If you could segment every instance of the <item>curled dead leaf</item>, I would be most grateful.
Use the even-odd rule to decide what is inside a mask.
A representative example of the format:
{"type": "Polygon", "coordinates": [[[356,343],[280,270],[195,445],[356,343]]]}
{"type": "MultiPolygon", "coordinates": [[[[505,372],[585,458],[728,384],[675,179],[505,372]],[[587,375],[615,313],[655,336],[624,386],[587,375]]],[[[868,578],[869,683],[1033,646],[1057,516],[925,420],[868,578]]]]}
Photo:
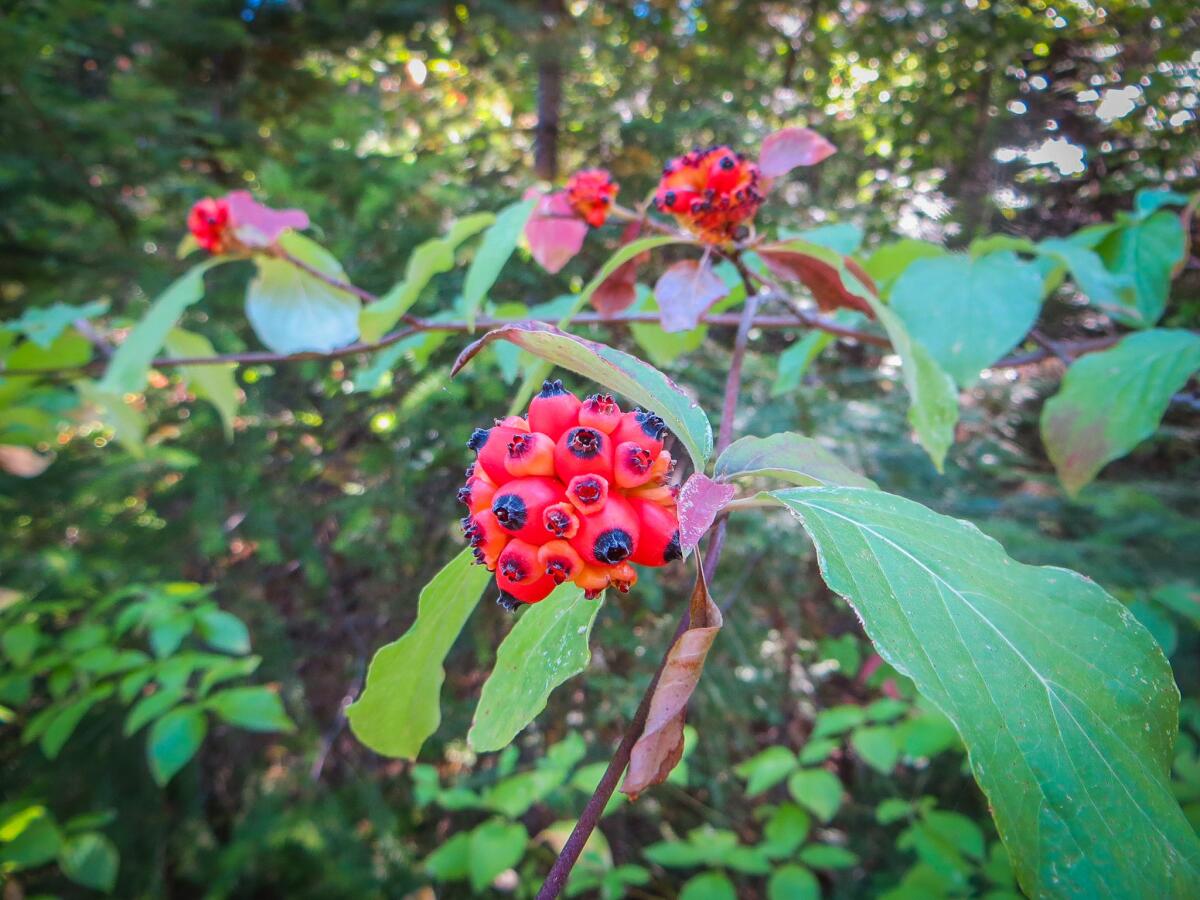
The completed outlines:
{"type": "Polygon", "coordinates": [[[676,640],[669,653],[651,701],[645,728],[633,748],[621,792],[634,799],[644,790],[665,780],[681,759],[684,748],[684,728],[687,704],[701,676],[708,651],[723,623],[721,612],[712,600],[697,556],[697,580],[691,599],[689,628],[676,640]]]}

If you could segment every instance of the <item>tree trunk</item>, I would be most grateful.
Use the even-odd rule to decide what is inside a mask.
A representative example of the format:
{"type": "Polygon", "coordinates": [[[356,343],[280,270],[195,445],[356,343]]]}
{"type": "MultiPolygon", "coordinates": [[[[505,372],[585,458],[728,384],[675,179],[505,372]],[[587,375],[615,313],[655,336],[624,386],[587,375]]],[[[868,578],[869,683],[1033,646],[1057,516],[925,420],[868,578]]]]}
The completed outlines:
{"type": "Polygon", "coordinates": [[[537,90],[537,123],[535,133],[535,172],[540,179],[552,182],[558,178],[558,142],[562,88],[561,37],[558,33],[562,9],[560,0],[542,0],[543,21],[538,43],[537,62],[538,83],[537,90]]]}

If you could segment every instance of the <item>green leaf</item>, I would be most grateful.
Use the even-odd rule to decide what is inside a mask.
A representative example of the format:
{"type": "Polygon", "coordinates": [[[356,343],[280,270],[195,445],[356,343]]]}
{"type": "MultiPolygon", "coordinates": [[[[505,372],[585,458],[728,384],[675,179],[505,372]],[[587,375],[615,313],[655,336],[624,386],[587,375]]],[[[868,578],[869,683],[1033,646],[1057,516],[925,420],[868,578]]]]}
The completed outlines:
{"type": "Polygon", "coordinates": [[[82,697],[63,707],[51,720],[40,737],[39,745],[47,757],[51,759],[56,758],[62,747],[84,717],[95,704],[105,699],[113,693],[114,687],[110,682],[94,688],[82,697]]]}
{"type": "Polygon", "coordinates": [[[768,900],[821,900],[821,895],[819,882],[812,872],[802,866],[792,864],[783,866],[775,870],[768,881],[767,888],[768,900]]]}
{"type": "Polygon", "coordinates": [[[988,799],[1024,890],[1031,896],[1059,895],[1065,886],[1084,896],[1195,896],[1200,889],[1200,843],[1171,795],[1167,779],[1177,727],[1178,696],[1166,660],[1142,627],[1095,583],[1066,570],[1018,565],[992,540],[971,526],[883,492],[849,488],[788,489],[775,495],[800,518],[816,544],[821,571],[830,587],[851,602],[882,657],[953,720],[969,750],[972,769],[988,799]]]}
{"type": "Polygon", "coordinates": [[[74,329],[69,329],[57,336],[48,348],[32,340],[24,341],[4,359],[5,368],[17,370],[32,370],[36,371],[80,367],[86,364],[92,358],[92,345],[74,329]]]}
{"type": "Polygon", "coordinates": [[[97,387],[100,392],[118,396],[130,393],[139,393],[145,388],[151,363],[165,343],[167,337],[187,308],[201,299],[204,293],[203,275],[221,260],[213,258],[193,267],[173,282],[163,293],[158,296],[142,319],[137,323],[114,353],[97,387]]]}
{"type": "Polygon", "coordinates": [[[347,711],[350,726],[360,741],[382,755],[414,759],[425,739],[435,731],[440,721],[440,692],[445,673],[441,665],[492,575],[484,568],[474,565],[470,549],[464,549],[433,578],[421,592],[416,622],[402,637],[377,651],[370,665],[363,692],[347,711]]]}
{"type": "Polygon", "coordinates": [[[43,865],[55,858],[62,840],[62,836],[55,822],[43,806],[33,805],[18,810],[0,823],[0,871],[13,870],[18,871],[43,865]]]}
{"type": "Polygon", "coordinates": [[[947,811],[935,810],[927,813],[923,817],[926,826],[933,830],[937,835],[950,844],[960,853],[975,860],[982,860],[985,850],[985,839],[982,831],[975,822],[963,815],[947,811]]]}
{"type": "Polygon", "coordinates": [[[430,877],[437,881],[453,881],[468,878],[471,854],[471,834],[467,832],[459,832],[451,837],[429,856],[424,860],[423,867],[430,877]]]}
{"type": "Polygon", "coordinates": [[[718,872],[708,872],[694,877],[687,882],[678,896],[678,900],[737,900],[736,892],[733,884],[725,874],[718,872]]]}
{"type": "Polygon", "coordinates": [[[185,638],[192,632],[195,623],[192,614],[186,610],[170,611],[164,618],[153,623],[149,629],[149,641],[154,655],[160,659],[167,658],[177,651],[185,638]]]}
{"type": "Polygon", "coordinates": [[[898,760],[900,752],[894,729],[889,726],[861,727],[852,732],[850,741],[851,745],[861,758],[871,767],[883,774],[890,774],[898,760]]]}
{"type": "Polygon", "coordinates": [[[943,370],[921,343],[912,339],[904,323],[890,308],[875,303],[874,308],[902,362],[901,374],[910,396],[909,420],[919,441],[930,457],[938,471],[942,471],[946,454],[954,439],[954,431],[958,418],[957,392],[953,378],[943,370]]]}
{"type": "Polygon", "coordinates": [[[363,340],[369,342],[377,341],[398,322],[419,298],[421,293],[434,277],[452,270],[455,264],[455,253],[461,244],[496,221],[496,216],[491,213],[479,213],[462,218],[452,225],[445,236],[426,241],[415,248],[407,261],[404,279],[392,287],[383,297],[363,308],[359,316],[359,325],[363,340]]]}
{"type": "Polygon", "coordinates": [[[1106,310],[1120,312],[1136,302],[1136,293],[1132,281],[1128,276],[1108,271],[1098,254],[1091,249],[1065,239],[1047,239],[1037,245],[1038,252],[1064,266],[1081,292],[1086,295],[1093,305],[1106,310]]]}
{"type": "MultiPolygon", "coordinates": [[[[638,322],[630,322],[628,326],[635,342],[651,363],[659,367],[668,367],[684,354],[694,351],[704,344],[708,329],[704,324],[688,331],[667,333],[659,324],[638,322]]],[[[652,292],[644,286],[638,285],[639,302],[628,311],[631,313],[659,312],[659,308],[652,292]]]]}
{"type": "Polygon", "coordinates": [[[103,314],[109,309],[108,300],[98,300],[79,306],[73,306],[57,302],[47,307],[33,307],[26,309],[20,317],[3,325],[8,330],[25,335],[32,342],[43,348],[49,349],[64,331],[79,319],[89,319],[103,314]]]}
{"type": "Polygon", "coordinates": [[[690,868],[704,865],[712,861],[712,851],[701,844],[687,843],[676,841],[664,841],[645,847],[642,855],[653,864],[669,868],[690,868]]]}
{"type": "Polygon", "coordinates": [[[511,819],[524,815],[533,804],[538,802],[562,784],[566,779],[568,771],[557,768],[549,768],[524,772],[506,778],[483,793],[481,805],[485,808],[499,813],[511,819]]]}
{"type": "Polygon", "coordinates": [[[792,432],[781,432],[765,438],[748,436],[735,441],[720,455],[714,466],[714,477],[719,481],[726,481],[738,477],[752,475],[773,478],[804,486],[841,485],[875,488],[874,482],[855,472],[841,462],[836,455],[815,439],[792,432]]]}
{"type": "Polygon", "coordinates": [[[896,798],[888,798],[880,803],[876,809],[876,821],[885,825],[910,818],[913,812],[913,803],[896,798]]]}
{"type": "Polygon", "coordinates": [[[216,693],[206,700],[204,706],[212,711],[227,723],[251,731],[274,732],[292,732],[295,727],[284,709],[283,704],[278,694],[264,686],[248,686],[233,688],[216,693]]]}
{"type": "Polygon", "coordinates": [[[503,326],[490,332],[465,349],[455,363],[453,373],[457,374],[476,353],[495,340],[506,340],[518,345],[544,360],[571,370],[616,392],[657,413],[686,448],[694,461],[697,471],[703,470],[713,447],[711,426],[706,415],[694,401],[660,371],[636,358],[606,345],[578,338],[549,325],[529,322],[503,326]]]}
{"type": "Polygon", "coordinates": [[[1043,285],[1038,269],[1009,252],[998,252],[975,259],[960,253],[915,261],[897,280],[890,294],[890,305],[904,322],[910,336],[925,347],[936,362],[963,388],[973,385],[982,371],[1020,343],[1036,321],[1041,308],[1043,285]]]}
{"type": "Polygon", "coordinates": [[[814,868],[821,869],[836,869],[853,867],[858,861],[858,857],[854,853],[843,847],[828,845],[810,845],[802,850],[800,854],[801,861],[814,868]]]}
{"type": "Polygon", "coordinates": [[[1175,392],[1181,389],[1200,366],[1200,337],[1188,331],[1160,329],[1125,336],[1116,346],[1080,358],[1068,368],[1059,393],[1045,403],[1041,418],[1042,434],[1048,453],[1066,490],[1073,496],[1096,476],[1105,464],[1124,455],[1154,433],[1175,392]]]}
{"type": "Polygon", "coordinates": [[[917,260],[945,255],[946,250],[939,245],[917,239],[905,238],[892,243],[883,245],[874,251],[864,264],[864,269],[880,288],[883,292],[911,265],[917,260]]]}
{"type": "Polygon", "coordinates": [[[470,882],[473,890],[478,893],[491,884],[495,877],[519,862],[523,856],[528,842],[528,834],[521,824],[507,822],[499,818],[494,818],[475,828],[471,833],[468,859],[470,882]]]}
{"type": "Polygon", "coordinates": [[[63,874],[72,881],[83,886],[105,892],[111,892],[115,885],[119,866],[119,853],[112,841],[102,834],[87,832],[70,838],[64,842],[58,853],[58,861],[63,874]]]}
{"type": "Polygon", "coordinates": [[[466,320],[470,328],[474,329],[475,315],[516,247],[526,223],[536,204],[536,199],[529,199],[511,204],[496,215],[494,222],[485,233],[465,278],[463,293],[466,320]]]}
{"type": "Polygon", "coordinates": [[[771,397],[784,396],[798,387],[808,369],[824,350],[836,340],[836,336],[826,331],[812,330],[792,344],[778,356],[776,378],[771,387],[771,397]]]}
{"type": "Polygon", "coordinates": [[[1162,189],[1144,189],[1138,191],[1135,197],[1134,207],[1136,215],[1144,218],[1167,206],[1186,206],[1190,200],[1188,196],[1179,192],[1162,189]]]}
{"type": "Polygon", "coordinates": [[[207,724],[203,711],[198,707],[190,705],[176,708],[157,720],[151,729],[146,746],[148,762],[155,782],[164,787],[171,779],[194,755],[202,743],[207,730],[207,724]]]}
{"type": "Polygon", "coordinates": [[[5,629],[0,635],[0,647],[13,666],[17,668],[23,668],[30,663],[40,641],[41,633],[35,624],[31,622],[22,622],[5,629]]]}
{"type": "Polygon", "coordinates": [[[248,630],[242,621],[231,613],[213,607],[196,612],[196,626],[200,635],[209,646],[227,653],[241,655],[248,653],[250,649],[250,638],[248,630]]]}
{"type": "Polygon", "coordinates": [[[182,701],[187,694],[182,687],[165,689],[161,688],[153,693],[140,699],[133,707],[126,718],[123,728],[123,733],[127,736],[134,734],[151,721],[159,717],[182,701]]]}
{"type": "Polygon", "coordinates": [[[591,657],[589,642],[591,629],[603,601],[586,599],[582,589],[569,582],[558,587],[543,601],[525,609],[498,649],[494,668],[484,685],[467,740],[476,752],[490,752],[503,748],[543,710],[552,691],[568,679],[586,669],[591,657]]]}
{"type": "Polygon", "coordinates": [[[1151,327],[1160,319],[1166,307],[1173,271],[1186,254],[1187,238],[1178,215],[1164,209],[1145,218],[1127,221],[1103,240],[1096,249],[1110,270],[1129,279],[1134,286],[1134,304],[1125,308],[1123,313],[1110,311],[1125,324],[1137,327],[1151,327]]]}
{"type": "Polygon", "coordinates": [[[864,707],[852,704],[845,704],[821,710],[818,714],[814,726],[812,737],[817,738],[841,734],[861,724],[866,721],[866,711],[864,707]]]}
{"type": "Polygon", "coordinates": [[[843,790],[840,780],[833,774],[823,769],[803,769],[792,774],[788,781],[788,789],[795,800],[815,814],[823,822],[829,822],[841,806],[843,790]]]}
{"type": "Polygon", "coordinates": [[[761,846],[770,857],[790,857],[806,839],[811,827],[811,819],[806,811],[793,803],[785,803],[777,806],[764,827],[764,840],[761,846]]]}
{"type": "Polygon", "coordinates": [[[734,771],[739,777],[747,781],[746,796],[752,797],[763,792],[786,778],[798,765],[795,754],[786,747],[776,745],[767,748],[751,758],[735,766],[734,771]]]}
{"type": "MultiPolygon", "coordinates": [[[[355,295],[334,287],[284,259],[260,254],[255,257],[258,272],[247,288],[245,303],[246,315],[255,333],[266,347],[278,354],[290,354],[308,351],[325,352],[350,344],[359,337],[360,301],[355,295]]],[[[332,279],[345,282],[346,276],[339,262],[322,247],[304,235],[289,231],[280,236],[277,243],[295,258],[332,279]]]]}
{"type": "Polygon", "coordinates": [[[104,424],[113,431],[115,437],[130,454],[140,459],[145,453],[143,442],[147,426],[145,417],[132,406],[125,403],[122,395],[102,390],[97,383],[86,379],[80,379],[73,383],[83,404],[93,406],[104,424]]]}
{"type": "MultiPolygon", "coordinates": [[[[232,439],[234,422],[239,404],[238,390],[234,374],[237,367],[234,363],[223,364],[180,366],[180,373],[192,391],[199,398],[209,401],[219,412],[227,441],[232,439]]],[[[206,337],[176,327],[168,333],[165,343],[168,352],[174,357],[191,358],[213,357],[216,353],[211,343],[206,337]]]]}
{"type": "Polygon", "coordinates": [[[616,269],[626,262],[643,253],[672,244],[692,244],[693,240],[677,237],[660,235],[637,239],[618,248],[601,267],[587,284],[577,298],[575,309],[582,309],[590,299],[592,295],[616,269]]]}
{"type": "Polygon", "coordinates": [[[853,254],[861,247],[864,233],[860,227],[852,223],[835,223],[797,231],[782,228],[779,233],[779,240],[799,240],[829,248],[843,254],[853,254]]]}
{"type": "Polygon", "coordinates": [[[839,742],[832,739],[810,739],[801,749],[798,755],[799,762],[803,766],[812,766],[824,761],[839,747],[839,742]]]}

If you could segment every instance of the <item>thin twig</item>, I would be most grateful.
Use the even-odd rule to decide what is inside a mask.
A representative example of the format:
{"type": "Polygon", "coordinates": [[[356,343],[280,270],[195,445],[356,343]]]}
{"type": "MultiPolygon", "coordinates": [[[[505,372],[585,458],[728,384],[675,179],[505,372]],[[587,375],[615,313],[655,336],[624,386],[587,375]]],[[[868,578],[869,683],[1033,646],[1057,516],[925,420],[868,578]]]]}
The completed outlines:
{"type": "MultiPolygon", "coordinates": [[[[671,649],[690,625],[690,614],[685,612],[670,643],[601,779],[537,894],[537,900],[556,900],[564,889],[574,865],[591,835],[629,762],[633,747],[642,734],[653,696],[671,649]]],[[[754,291],[739,257],[733,260],[746,281],[747,298],[741,314],[726,383],[724,400],[715,451],[719,454],[731,443],[740,390],[743,362],[760,295],[754,291]]],[[[726,525],[725,517],[721,517],[712,531],[703,567],[706,579],[711,581],[723,550],[726,525]]]]}
{"type": "Polygon", "coordinates": [[[372,303],[378,300],[378,296],[349,282],[331,276],[303,261],[280,247],[276,246],[271,252],[272,254],[296,267],[312,277],[323,282],[336,289],[351,294],[366,303],[372,303]]]}
{"type": "Polygon", "coordinates": [[[1064,366],[1069,366],[1072,361],[1071,355],[1039,329],[1035,328],[1029,332],[1029,338],[1040,347],[1052,354],[1063,363],[1064,366]]]}

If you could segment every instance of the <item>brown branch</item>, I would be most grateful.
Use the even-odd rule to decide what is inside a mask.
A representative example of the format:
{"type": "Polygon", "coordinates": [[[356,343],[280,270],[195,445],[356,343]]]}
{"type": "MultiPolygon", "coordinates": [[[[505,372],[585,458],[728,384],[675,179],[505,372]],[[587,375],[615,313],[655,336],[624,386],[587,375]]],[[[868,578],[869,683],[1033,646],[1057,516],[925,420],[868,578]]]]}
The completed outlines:
{"type": "Polygon", "coordinates": [[[323,282],[334,288],[350,294],[360,299],[365,303],[372,303],[378,300],[378,296],[351,283],[333,277],[317,269],[276,245],[270,252],[314,278],[323,282]]]}

